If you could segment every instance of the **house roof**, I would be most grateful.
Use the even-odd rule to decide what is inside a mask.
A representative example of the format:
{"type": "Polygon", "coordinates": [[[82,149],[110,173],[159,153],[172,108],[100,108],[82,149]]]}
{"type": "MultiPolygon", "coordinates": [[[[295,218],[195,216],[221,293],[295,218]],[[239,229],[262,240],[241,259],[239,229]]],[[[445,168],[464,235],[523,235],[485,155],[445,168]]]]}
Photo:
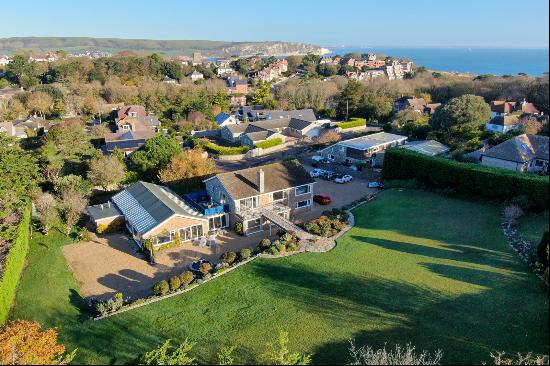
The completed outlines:
{"type": "Polygon", "coordinates": [[[117,207],[131,225],[142,235],[148,232],[162,223],[174,215],[178,215],[194,219],[204,220],[205,217],[186,203],[167,187],[141,181],[134,183],[121,192],[112,197],[112,201],[117,207]]]}
{"type": "Polygon", "coordinates": [[[308,121],[296,118],[291,118],[288,126],[289,127],[296,130],[303,130],[310,126],[313,123],[310,121],[308,121]]]}
{"type": "Polygon", "coordinates": [[[87,212],[95,221],[103,219],[121,216],[122,212],[114,205],[109,202],[108,203],[100,204],[87,207],[87,212]]]}
{"type": "Polygon", "coordinates": [[[533,103],[527,102],[525,101],[521,103],[521,106],[522,112],[532,114],[537,114],[541,112],[535,107],[533,103]]]}
{"type": "Polygon", "coordinates": [[[139,130],[135,131],[122,131],[114,133],[106,133],[104,136],[106,143],[111,142],[120,141],[137,140],[141,140],[149,138],[155,136],[155,132],[151,130],[139,130]]]}
{"type": "Polygon", "coordinates": [[[549,159],[549,139],[547,136],[543,136],[528,134],[524,134],[512,138],[494,147],[483,154],[485,156],[505,160],[517,162],[527,162],[535,158],[547,160],[549,159]]]}
{"type": "Polygon", "coordinates": [[[409,142],[406,144],[399,147],[420,153],[426,155],[433,156],[440,155],[446,153],[450,151],[449,147],[437,141],[433,140],[425,140],[421,141],[417,141],[409,142]]]}
{"type": "Polygon", "coordinates": [[[426,104],[425,110],[431,114],[434,114],[436,110],[440,108],[442,105],[442,103],[428,103],[430,104],[426,104]]]}
{"type": "Polygon", "coordinates": [[[242,123],[240,124],[233,124],[225,126],[223,127],[228,129],[231,133],[236,134],[255,132],[261,131],[265,130],[265,129],[254,124],[250,123],[242,123]]]}
{"type": "Polygon", "coordinates": [[[416,110],[418,110],[423,111],[426,106],[426,103],[424,99],[422,98],[410,98],[406,100],[408,105],[416,110]]]}
{"type": "Polygon", "coordinates": [[[278,134],[277,133],[272,131],[267,130],[263,130],[263,131],[252,132],[244,134],[253,142],[256,142],[263,141],[274,135],[278,134]]]}
{"type": "Polygon", "coordinates": [[[499,100],[495,100],[490,102],[491,111],[497,113],[502,113],[507,114],[513,112],[515,108],[517,103],[515,102],[499,100]]]}
{"type": "Polygon", "coordinates": [[[378,133],[372,134],[338,142],[336,145],[344,146],[360,150],[367,150],[373,147],[384,144],[398,141],[402,141],[408,138],[405,136],[398,135],[385,132],[380,132],[378,133]]]}
{"type": "Polygon", "coordinates": [[[519,117],[514,115],[505,115],[503,116],[497,116],[490,120],[489,123],[490,124],[504,126],[510,126],[517,125],[519,121],[519,117]]]}
{"type": "Polygon", "coordinates": [[[255,196],[260,194],[257,185],[257,173],[261,168],[266,176],[265,183],[264,193],[273,192],[316,182],[300,164],[292,162],[285,162],[283,163],[275,163],[236,171],[218,174],[210,179],[218,179],[223,185],[234,200],[255,196]]]}
{"type": "Polygon", "coordinates": [[[137,116],[146,116],[146,112],[144,107],[139,105],[132,105],[128,106],[125,106],[121,108],[117,111],[117,115],[118,119],[123,119],[126,117],[128,117],[131,112],[136,112],[137,116]]]}
{"type": "Polygon", "coordinates": [[[223,123],[231,116],[223,112],[220,112],[215,118],[215,122],[219,125],[223,124],[223,123]]]}

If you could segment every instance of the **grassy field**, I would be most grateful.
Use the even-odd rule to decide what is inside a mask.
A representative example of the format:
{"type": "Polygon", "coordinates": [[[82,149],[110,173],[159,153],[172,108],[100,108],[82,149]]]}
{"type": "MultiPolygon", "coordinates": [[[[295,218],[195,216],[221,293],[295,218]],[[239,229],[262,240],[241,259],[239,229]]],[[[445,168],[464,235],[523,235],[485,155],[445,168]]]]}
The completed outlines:
{"type": "Polygon", "coordinates": [[[518,228],[521,235],[526,239],[530,241],[536,245],[538,245],[543,235],[544,231],[548,230],[549,225],[548,220],[549,220],[548,213],[543,213],[539,214],[533,214],[525,216],[519,219],[519,223],[518,228]]]}
{"type": "Polygon", "coordinates": [[[539,280],[519,263],[506,244],[499,225],[499,211],[497,207],[451,199],[424,192],[390,190],[380,194],[376,200],[356,210],[356,227],[344,236],[332,252],[321,254],[310,253],[282,259],[255,261],[186,295],[180,296],[98,322],[89,321],[81,314],[82,301],[59,248],[65,241],[57,235],[47,238],[37,235],[32,244],[28,267],[21,284],[12,317],[37,320],[49,327],[57,325],[68,348],[78,347],[77,363],[122,363],[170,338],[181,341],[187,336],[198,343],[193,352],[200,362],[213,362],[216,350],[225,345],[237,345],[237,361],[253,363],[263,351],[263,345],[275,337],[279,329],[288,330],[293,349],[313,354],[314,363],[347,363],[349,340],[378,347],[388,344],[411,342],[420,349],[443,349],[445,363],[478,363],[488,360],[490,351],[503,350],[510,353],[531,351],[548,354],[548,300],[539,280]]]}

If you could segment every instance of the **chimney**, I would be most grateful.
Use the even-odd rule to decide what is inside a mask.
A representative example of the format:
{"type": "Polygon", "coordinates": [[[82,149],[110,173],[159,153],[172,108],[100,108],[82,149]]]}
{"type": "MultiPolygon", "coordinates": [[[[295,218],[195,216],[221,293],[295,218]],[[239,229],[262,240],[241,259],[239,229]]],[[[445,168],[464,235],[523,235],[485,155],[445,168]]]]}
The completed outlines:
{"type": "Polygon", "coordinates": [[[260,193],[264,193],[265,187],[265,182],[264,171],[261,169],[260,168],[257,172],[257,188],[260,193]]]}

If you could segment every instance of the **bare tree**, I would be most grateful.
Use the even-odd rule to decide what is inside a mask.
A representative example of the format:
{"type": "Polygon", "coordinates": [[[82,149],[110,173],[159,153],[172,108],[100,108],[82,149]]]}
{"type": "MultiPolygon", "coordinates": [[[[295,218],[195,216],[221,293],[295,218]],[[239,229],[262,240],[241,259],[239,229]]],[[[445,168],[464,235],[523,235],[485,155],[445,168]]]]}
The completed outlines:
{"type": "Polygon", "coordinates": [[[73,226],[77,223],[87,204],[87,200],[83,194],[73,189],[67,188],[69,189],[64,189],[61,193],[62,206],[62,210],[67,227],[67,235],[69,234],[73,226]]]}
{"type": "Polygon", "coordinates": [[[357,349],[352,341],[349,349],[351,357],[351,365],[438,365],[443,356],[443,352],[439,349],[432,355],[427,351],[425,350],[418,354],[414,346],[408,344],[404,347],[396,345],[394,350],[387,350],[386,347],[376,350],[369,346],[363,346],[357,349]]]}
{"type": "Polygon", "coordinates": [[[35,199],[34,204],[39,218],[42,225],[44,235],[48,235],[50,229],[57,219],[58,218],[57,203],[55,197],[49,193],[42,193],[35,199]]]}

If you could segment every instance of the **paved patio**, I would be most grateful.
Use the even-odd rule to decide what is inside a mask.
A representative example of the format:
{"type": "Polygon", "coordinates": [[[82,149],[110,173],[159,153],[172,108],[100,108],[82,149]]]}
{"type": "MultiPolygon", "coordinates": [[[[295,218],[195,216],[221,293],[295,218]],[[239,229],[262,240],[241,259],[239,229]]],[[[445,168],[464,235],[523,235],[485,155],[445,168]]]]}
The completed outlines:
{"type": "Polygon", "coordinates": [[[159,281],[187,270],[189,265],[194,261],[201,258],[217,262],[221,253],[228,251],[239,251],[244,248],[254,248],[264,236],[260,234],[247,237],[243,237],[230,233],[218,237],[215,251],[210,247],[199,247],[188,243],[159,252],[156,257],[157,264],[153,265],[149,264],[143,254],[137,252],[137,246],[123,233],[115,233],[99,237],[94,235],[90,241],[63,246],[63,252],[72,271],[79,285],[84,297],[91,297],[106,298],[118,292],[133,298],[137,298],[150,295],[152,286],[159,281]]]}

